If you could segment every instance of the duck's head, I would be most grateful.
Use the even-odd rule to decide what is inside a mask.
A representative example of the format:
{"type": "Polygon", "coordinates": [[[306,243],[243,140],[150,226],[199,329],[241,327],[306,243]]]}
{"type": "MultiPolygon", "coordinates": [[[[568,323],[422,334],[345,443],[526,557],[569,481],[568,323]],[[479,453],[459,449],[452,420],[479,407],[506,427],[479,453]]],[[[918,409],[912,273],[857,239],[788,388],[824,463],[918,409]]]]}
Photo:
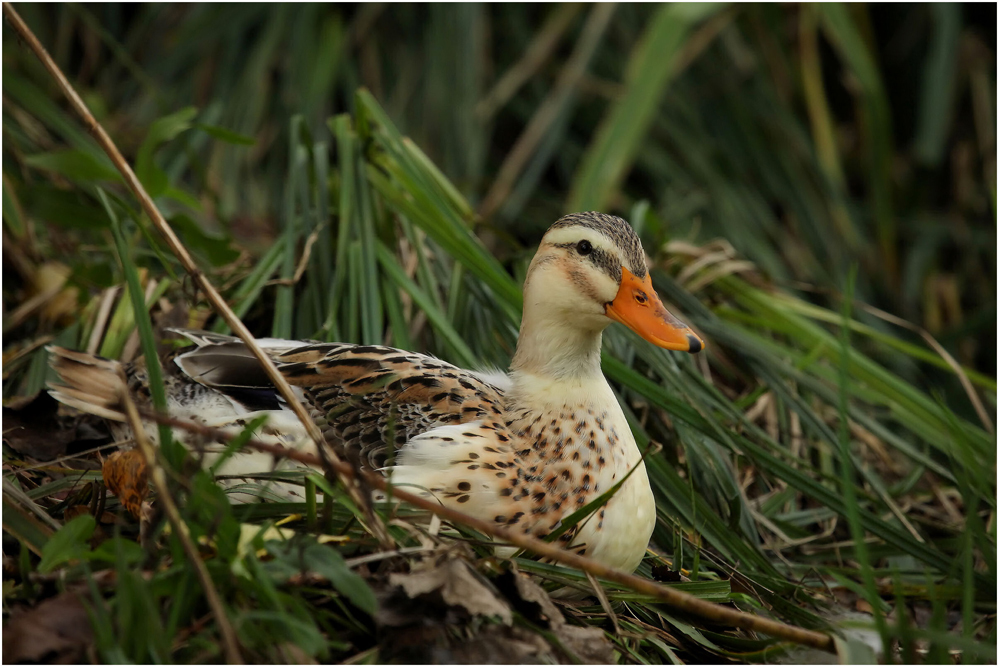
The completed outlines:
{"type": "Polygon", "coordinates": [[[650,343],[666,349],[695,353],[704,348],[703,340],[667,310],[653,288],[641,242],[628,223],[617,217],[594,212],[569,214],[552,225],[544,236],[529,269],[524,289],[525,303],[525,327],[529,319],[544,328],[565,330],[571,328],[585,332],[600,332],[614,320],[626,325],[650,343]]]}

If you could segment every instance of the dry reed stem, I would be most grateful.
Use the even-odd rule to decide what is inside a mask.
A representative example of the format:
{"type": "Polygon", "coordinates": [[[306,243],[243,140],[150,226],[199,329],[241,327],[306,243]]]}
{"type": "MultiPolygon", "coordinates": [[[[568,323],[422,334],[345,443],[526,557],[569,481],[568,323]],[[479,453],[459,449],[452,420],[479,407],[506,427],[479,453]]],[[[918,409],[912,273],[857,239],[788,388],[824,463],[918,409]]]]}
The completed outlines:
{"type": "MultiPolygon", "coordinates": [[[[93,116],[48,53],[10,4],[5,2],[2,7],[12,26],[51,74],[90,132],[118,169],[154,225],[164,237],[169,247],[217,311],[258,360],[277,389],[300,420],[322,456],[318,457],[254,441],[250,443],[254,448],[333,471],[358,506],[371,509],[352,480],[358,475],[372,486],[384,491],[390,486],[384,477],[353,469],[325,447],[322,435],[272,361],[259,347],[251,334],[200,270],[158,209],[114,143],[93,116]]],[[[393,487],[391,492],[397,498],[453,522],[471,527],[481,532],[550,559],[656,597],[677,609],[712,621],[762,633],[830,652],[834,651],[833,639],[827,635],[755,616],[717,605],[631,574],[619,571],[530,536],[516,533],[393,487]]],[[[227,659],[241,662],[234,637],[227,636],[232,630],[209,579],[202,579],[206,593],[215,612],[226,643],[227,659]]],[[[225,437],[221,432],[154,414],[143,415],[160,423],[225,437]]],[[[375,520],[370,523],[380,542],[388,543],[389,539],[382,522],[375,520]]],[[[163,477],[154,455],[148,462],[154,484],[163,477]]],[[[124,402],[130,419],[139,417],[134,404],[126,394],[124,402]]],[[[161,493],[168,515],[177,509],[168,493],[161,493]]],[[[190,556],[201,578],[204,566],[195,550],[190,556]]],[[[132,421],[138,439],[143,439],[141,423],[132,421]]],[[[181,536],[186,526],[181,522],[175,528],[181,536]]],[[[598,12],[597,26],[605,18],[602,12],[598,12]]]]}
{"type": "MultiPolygon", "coordinates": [[[[534,537],[509,530],[416,495],[394,486],[382,475],[355,469],[344,463],[337,461],[338,473],[345,476],[359,475],[367,484],[382,491],[390,492],[393,497],[417,508],[425,510],[450,522],[467,526],[501,541],[580,570],[592,576],[606,579],[648,595],[656,597],[674,608],[709,621],[758,632],[799,644],[830,652],[836,652],[832,636],[752,615],[702,600],[696,597],[629,573],[622,572],[534,537]]],[[[233,435],[225,431],[149,412],[143,412],[142,417],[225,442],[233,435]]],[[[250,439],[245,445],[256,450],[270,453],[279,458],[287,458],[313,466],[323,465],[319,458],[311,454],[250,439]]]]}
{"type": "MultiPolygon", "coordinates": [[[[341,465],[330,465],[329,469],[342,470],[342,464],[336,454],[324,446],[324,439],[318,427],[310,417],[272,361],[257,344],[253,336],[200,269],[160,212],[113,141],[96,120],[58,66],[11,5],[5,1],[3,8],[8,21],[53,77],[75,111],[83,121],[88,131],[107,154],[139,201],[142,208],[164,238],[171,250],[214,308],[257,359],[276,388],[302,423],[323,459],[341,465]]],[[[383,546],[391,546],[391,540],[384,526],[378,521],[356,486],[350,484],[341,476],[339,480],[354,502],[371,514],[373,531],[383,546]]]]}
{"type": "Polygon", "coordinates": [[[237,636],[227,616],[224,606],[197,548],[192,541],[187,527],[170,492],[165,475],[161,466],[157,465],[155,448],[148,438],[138,410],[127,389],[127,382],[123,369],[119,365],[118,374],[121,383],[119,393],[126,417],[131,427],[138,447],[144,459],[152,481],[168,519],[200,581],[207,601],[216,619],[223,641],[226,659],[229,664],[240,664],[244,662],[240,652],[237,636]]]}

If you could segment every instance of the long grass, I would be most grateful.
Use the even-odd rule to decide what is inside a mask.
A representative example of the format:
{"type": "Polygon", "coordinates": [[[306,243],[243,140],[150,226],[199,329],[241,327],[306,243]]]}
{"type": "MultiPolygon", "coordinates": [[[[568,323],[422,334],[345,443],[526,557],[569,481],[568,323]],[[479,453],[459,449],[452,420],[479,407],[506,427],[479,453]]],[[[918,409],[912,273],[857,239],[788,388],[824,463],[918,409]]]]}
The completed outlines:
{"type": "MultiPolygon", "coordinates": [[[[640,444],[663,445],[647,462],[660,517],[641,576],[671,579],[694,595],[808,628],[836,631],[848,609],[872,610],[889,660],[988,662],[996,658],[995,219],[995,35],[977,26],[981,10],[947,4],[889,10],[862,6],[619,7],[604,17],[598,8],[231,6],[22,6],[18,9],[81,89],[185,244],[256,334],[383,344],[431,352],[460,365],[506,367],[516,344],[524,272],[540,233],[566,209],[596,207],[625,216],[642,236],[660,295],[710,342],[706,354],[694,358],[652,348],[626,330],[608,329],[603,362],[640,444]],[[508,199],[477,215],[502,166],[508,199]],[[956,362],[927,344],[919,329],[934,337],[956,362]],[[897,327],[868,305],[913,323],[897,327]],[[565,68],[586,61],[583,74],[563,77],[565,68]],[[547,131],[519,141],[531,122],[547,131]],[[559,80],[573,86],[546,103],[559,80]],[[526,153],[506,164],[512,145],[526,153]]],[[[144,221],[102,152],[61,103],[48,78],[4,28],[4,398],[31,396],[46,382],[46,342],[128,356],[140,351],[133,297],[142,292],[150,322],[224,328],[144,221]],[[39,293],[56,295],[17,310],[39,293]]],[[[230,505],[205,473],[183,474],[172,485],[248,660],[389,660],[395,655],[372,619],[371,589],[384,592],[386,571],[405,571],[414,555],[357,564],[380,551],[359,508],[320,478],[325,504],[230,505]],[[275,522],[296,534],[285,546],[276,541],[275,522]]],[[[4,623],[15,604],[32,605],[51,595],[54,576],[92,586],[95,659],[203,662],[224,659],[195,570],[172,532],[136,542],[137,525],[105,523],[121,510],[80,456],[40,467],[4,442],[4,538],[19,562],[15,575],[5,568],[4,623]]],[[[570,622],[603,628],[622,662],[768,660],[782,648],[766,638],[694,622],[649,599],[605,583],[606,602],[562,607],[570,622]]],[[[517,566],[555,587],[589,585],[580,572],[518,557],[517,566]]],[[[875,659],[852,634],[838,646],[845,660],[875,659]]],[[[464,534],[470,557],[495,574],[476,535],[464,534]]],[[[411,530],[388,526],[400,549],[420,547],[411,530]]]]}

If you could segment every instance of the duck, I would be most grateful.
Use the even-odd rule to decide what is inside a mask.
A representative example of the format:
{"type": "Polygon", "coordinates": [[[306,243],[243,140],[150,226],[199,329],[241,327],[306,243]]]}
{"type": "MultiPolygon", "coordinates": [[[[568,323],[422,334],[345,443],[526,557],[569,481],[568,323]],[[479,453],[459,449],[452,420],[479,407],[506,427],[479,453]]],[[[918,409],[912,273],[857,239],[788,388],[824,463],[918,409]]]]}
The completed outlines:
{"type": "MultiPolygon", "coordinates": [[[[309,410],[333,450],[364,468],[386,474],[394,485],[503,527],[541,538],[561,528],[562,521],[617,485],[615,493],[598,510],[558,537],[565,547],[614,568],[634,572],[645,555],[656,521],[656,505],[643,458],[623,412],[600,366],[602,331],[617,321],[651,344],[669,350],[696,353],[705,348],[705,340],[667,310],[653,287],[642,242],[626,220],[596,211],[565,215],[548,228],[529,267],[523,289],[524,307],[517,345],[508,374],[466,370],[429,355],[376,345],[269,339],[257,340],[309,410]]],[[[239,427],[261,412],[270,415],[263,436],[284,445],[313,446],[240,338],[179,328],[172,331],[195,345],[175,353],[165,366],[169,409],[174,416],[217,427],[239,427]]],[[[52,348],[52,364],[62,382],[51,385],[51,394],[60,401],[119,423],[119,436],[126,436],[123,415],[112,397],[99,401],[101,375],[119,371],[118,363],[62,348],[52,348]]],[[[202,461],[217,475],[234,480],[275,467],[272,455],[243,452],[220,462],[223,442],[202,461]]],[[[145,367],[138,363],[122,367],[133,394],[147,396],[145,367]]],[[[146,429],[155,440],[155,424],[146,429]]]]}

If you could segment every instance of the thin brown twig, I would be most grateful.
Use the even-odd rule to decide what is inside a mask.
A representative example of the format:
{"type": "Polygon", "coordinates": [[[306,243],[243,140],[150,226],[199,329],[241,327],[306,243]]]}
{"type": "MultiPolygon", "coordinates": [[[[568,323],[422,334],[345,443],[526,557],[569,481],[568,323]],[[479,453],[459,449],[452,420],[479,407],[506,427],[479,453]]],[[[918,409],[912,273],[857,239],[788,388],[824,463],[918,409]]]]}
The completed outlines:
{"type": "MultiPolygon", "coordinates": [[[[852,302],[853,307],[864,310],[881,319],[916,333],[922,337],[954,372],[957,376],[974,407],[984,427],[990,435],[994,433],[994,426],[964,367],[954,359],[929,331],[922,327],[876,307],[854,298],[852,302]]],[[[843,294],[836,290],[817,287],[809,282],[793,281],[787,284],[795,289],[829,296],[842,300],[843,294]]]]}
{"type": "Polygon", "coordinates": [[[475,115],[483,122],[488,122],[499,109],[503,107],[530,78],[548,61],[565,32],[583,5],[579,3],[567,3],[556,6],[546,22],[524,52],[521,58],[507,70],[482,100],[476,104],[475,115]]]}
{"type": "Polygon", "coordinates": [[[267,282],[266,285],[273,285],[294,286],[300,281],[307,267],[311,254],[313,246],[318,239],[325,222],[315,228],[307,238],[299,261],[292,278],[285,278],[275,279],[267,282]]]}
{"type": "Polygon", "coordinates": [[[133,438],[129,438],[108,443],[70,454],[61,456],[52,460],[10,469],[3,472],[3,476],[8,477],[12,477],[20,473],[36,470],[50,470],[57,469],[58,464],[71,460],[81,458],[89,454],[95,453],[109,449],[122,446],[133,442],[133,438]]]}
{"type": "Polygon", "coordinates": [[[117,286],[103,289],[100,299],[98,310],[93,322],[93,328],[85,351],[90,354],[97,354],[100,343],[103,338],[115,299],[121,288],[117,286]]]}
{"type": "Polygon", "coordinates": [[[559,75],[551,92],[546,96],[504,160],[493,183],[479,207],[479,214],[485,218],[490,217],[506,199],[530,158],[543,138],[578,85],[608,25],[615,8],[613,4],[594,4],[576,47],[559,75]]]}
{"type": "Polygon", "coordinates": [[[963,368],[943,346],[924,328],[873,306],[854,299],[854,304],[879,318],[916,333],[924,339],[953,370],[973,405],[983,425],[991,436],[994,432],[994,426],[980,398],[963,368]]]}
{"type": "Polygon", "coordinates": [[[13,329],[21,324],[37,311],[43,308],[52,301],[55,296],[61,292],[65,285],[65,279],[36,294],[32,297],[25,301],[6,318],[3,323],[3,332],[5,333],[13,329]]]}
{"type": "MultiPolygon", "coordinates": [[[[93,116],[86,105],[46,50],[8,1],[3,2],[3,11],[15,31],[34,53],[53,77],[75,111],[83,121],[86,128],[109,157],[139,201],[142,208],[186,271],[205,295],[217,313],[224,319],[236,336],[243,340],[250,352],[256,357],[270,380],[302,423],[323,459],[338,464],[328,466],[333,470],[342,470],[342,463],[334,452],[325,446],[322,434],[273,362],[259,346],[250,332],[203,273],[157,208],[139,180],[110,137],[93,116]]],[[[372,512],[359,489],[347,482],[349,478],[337,475],[351,499],[372,516],[372,529],[377,539],[385,546],[391,546],[391,540],[386,529],[372,512]]]]}
{"type": "Polygon", "coordinates": [[[118,374],[121,382],[119,394],[124,411],[149,472],[150,478],[157,491],[159,501],[163,507],[168,519],[200,581],[207,601],[215,617],[223,640],[226,659],[229,664],[240,664],[244,662],[241,655],[237,636],[227,616],[221,599],[184,521],[170,492],[162,466],[157,465],[155,448],[150,441],[143,426],[139,411],[127,389],[127,382],[123,369],[119,365],[118,374]]]}
{"type": "MultiPolygon", "coordinates": [[[[383,477],[352,468],[325,447],[321,433],[274,364],[196,264],[160,212],[114,143],[93,116],[45,49],[9,3],[3,3],[3,9],[12,26],[51,74],[92,135],[109,156],[172,251],[234,333],[243,340],[303,425],[320,453],[319,457],[260,442],[251,442],[253,448],[332,470],[359,507],[370,508],[352,479],[359,476],[376,489],[387,490],[389,485],[383,477]]],[[[833,641],[828,635],[784,624],[717,605],[631,574],[616,570],[533,537],[514,532],[430,501],[394,487],[391,492],[397,498],[453,522],[465,525],[539,555],[653,596],[682,611],[717,622],[782,638],[826,651],[833,651],[833,641]]],[[[163,472],[156,462],[152,446],[145,438],[137,408],[125,392],[125,407],[168,515],[178,535],[186,535],[186,528],[167,491],[163,472]]],[[[227,645],[227,659],[241,662],[231,627],[202,562],[196,550],[187,552],[201,579],[227,645]]],[[[178,427],[210,432],[218,437],[222,432],[150,413],[149,418],[178,427]]],[[[610,11],[597,6],[594,11],[592,28],[598,38],[606,26],[610,11]]],[[[556,84],[563,95],[578,82],[579,73],[570,71],[556,84]]],[[[375,519],[371,525],[382,543],[390,541],[383,525],[375,519]]],[[[545,129],[551,121],[542,116],[536,125],[545,129]]],[[[194,545],[181,537],[186,550],[194,545]]],[[[521,137],[536,142],[537,138],[521,137]]]]}
{"type": "Polygon", "coordinates": [[[729,9],[713,16],[694,32],[678,55],[673,65],[674,76],[678,76],[682,72],[693,62],[697,59],[704,50],[713,43],[715,38],[727,25],[733,21],[736,15],[743,8],[730,7],[729,9]]]}
{"type": "MultiPolygon", "coordinates": [[[[654,597],[679,610],[709,621],[758,632],[829,652],[835,652],[833,639],[826,634],[797,627],[742,612],[709,602],[632,574],[623,572],[534,537],[516,532],[466,514],[393,486],[390,492],[394,498],[438,516],[450,522],[470,527],[499,541],[506,542],[535,554],[654,597]]],[[[228,440],[234,435],[230,432],[144,411],[142,417],[215,439],[228,440]]],[[[325,465],[315,455],[251,439],[245,445],[256,450],[270,453],[277,458],[287,458],[313,466],[325,465]]],[[[388,492],[390,483],[383,475],[355,469],[345,463],[337,462],[338,473],[345,476],[358,475],[371,487],[388,492]]]]}
{"type": "Polygon", "coordinates": [[[30,354],[39,348],[46,345],[54,340],[54,335],[45,335],[32,341],[15,352],[11,352],[8,356],[5,352],[3,360],[4,366],[2,377],[5,381],[13,368],[17,368],[12,364],[30,354]]]}
{"type": "Polygon", "coordinates": [[[603,588],[591,573],[585,572],[588,582],[593,590],[604,611],[610,619],[616,636],[621,636],[621,629],[617,617],[603,588]]]}

